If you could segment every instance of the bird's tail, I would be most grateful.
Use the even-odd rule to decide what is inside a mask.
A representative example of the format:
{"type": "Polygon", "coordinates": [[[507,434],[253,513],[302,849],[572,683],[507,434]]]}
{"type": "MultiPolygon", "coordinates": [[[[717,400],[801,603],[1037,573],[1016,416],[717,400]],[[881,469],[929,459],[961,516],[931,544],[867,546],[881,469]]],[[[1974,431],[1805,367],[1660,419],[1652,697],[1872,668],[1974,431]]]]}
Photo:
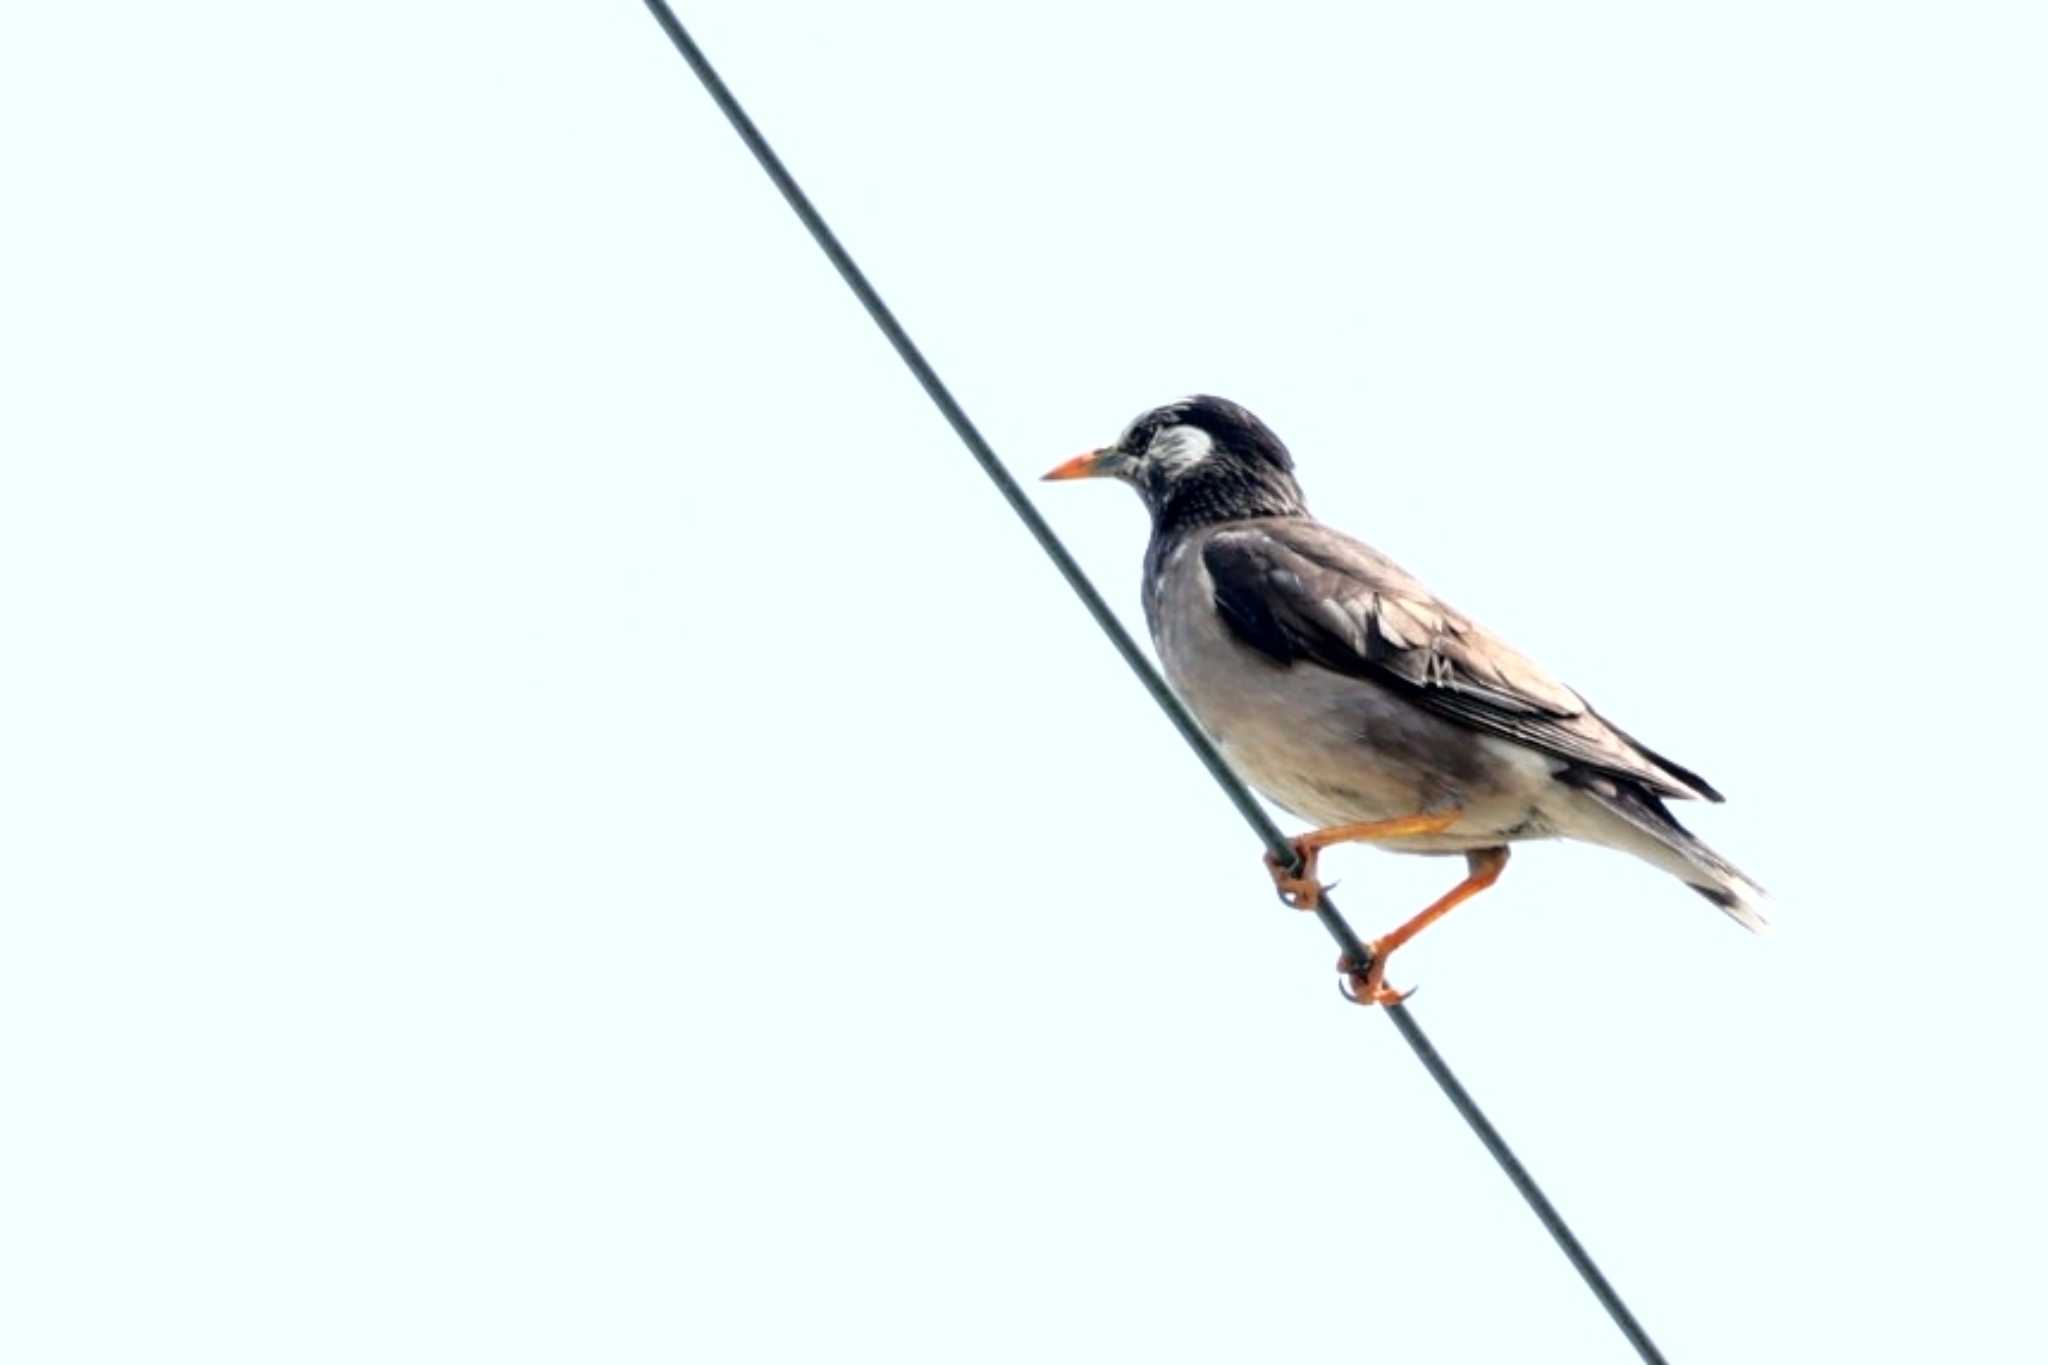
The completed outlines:
{"type": "Polygon", "coordinates": [[[1674,875],[1748,929],[1760,932],[1769,927],[1762,910],[1768,898],[1762,887],[1689,832],[1655,795],[1628,783],[1605,777],[1577,785],[1612,818],[1606,842],[1632,853],[1674,875]]]}

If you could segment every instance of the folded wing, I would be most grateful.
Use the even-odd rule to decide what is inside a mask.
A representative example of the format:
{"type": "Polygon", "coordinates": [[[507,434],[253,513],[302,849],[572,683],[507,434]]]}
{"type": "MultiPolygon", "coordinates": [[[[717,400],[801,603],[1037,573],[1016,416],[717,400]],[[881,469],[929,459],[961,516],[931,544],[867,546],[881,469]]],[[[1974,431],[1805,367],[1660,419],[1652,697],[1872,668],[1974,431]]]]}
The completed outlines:
{"type": "Polygon", "coordinates": [[[1542,751],[1572,766],[1629,779],[1662,796],[1722,800],[1706,780],[1650,750],[1601,718],[1583,699],[1496,637],[1439,601],[1397,565],[1367,546],[1310,520],[1276,518],[1230,528],[1213,536],[1202,549],[1219,612],[1238,639],[1281,665],[1308,664],[1395,688],[1418,706],[1453,722],[1542,751]]]}

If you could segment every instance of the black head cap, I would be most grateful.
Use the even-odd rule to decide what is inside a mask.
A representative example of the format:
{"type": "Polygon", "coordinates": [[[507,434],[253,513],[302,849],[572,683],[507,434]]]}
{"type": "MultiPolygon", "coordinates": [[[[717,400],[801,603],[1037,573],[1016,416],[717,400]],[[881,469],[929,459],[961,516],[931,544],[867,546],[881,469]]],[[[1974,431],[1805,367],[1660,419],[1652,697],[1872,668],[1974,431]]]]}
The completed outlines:
{"type": "Polygon", "coordinates": [[[1198,395],[1148,411],[1135,419],[1105,455],[1106,471],[1132,484],[1144,499],[1159,531],[1250,517],[1306,514],[1306,508],[1286,445],[1256,416],[1235,402],[1208,395],[1198,395]]]}

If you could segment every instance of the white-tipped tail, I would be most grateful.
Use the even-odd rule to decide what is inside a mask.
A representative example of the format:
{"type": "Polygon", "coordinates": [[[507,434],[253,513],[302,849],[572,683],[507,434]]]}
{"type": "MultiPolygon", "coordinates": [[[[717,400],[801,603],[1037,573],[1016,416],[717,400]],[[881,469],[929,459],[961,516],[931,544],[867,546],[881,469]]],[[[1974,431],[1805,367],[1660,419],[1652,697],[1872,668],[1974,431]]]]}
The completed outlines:
{"type": "Polygon", "coordinates": [[[1684,828],[1657,797],[1630,784],[1605,780],[1574,785],[1585,801],[1598,809],[1594,819],[1564,831],[1630,852],[1682,880],[1744,927],[1759,933],[1770,927],[1763,911],[1768,899],[1764,889],[1684,828]]]}
{"type": "Polygon", "coordinates": [[[1749,930],[1760,933],[1769,930],[1770,924],[1762,910],[1768,899],[1764,890],[1696,840],[1690,840],[1697,849],[1718,864],[1717,875],[1711,886],[1688,875],[1688,885],[1749,930]]]}

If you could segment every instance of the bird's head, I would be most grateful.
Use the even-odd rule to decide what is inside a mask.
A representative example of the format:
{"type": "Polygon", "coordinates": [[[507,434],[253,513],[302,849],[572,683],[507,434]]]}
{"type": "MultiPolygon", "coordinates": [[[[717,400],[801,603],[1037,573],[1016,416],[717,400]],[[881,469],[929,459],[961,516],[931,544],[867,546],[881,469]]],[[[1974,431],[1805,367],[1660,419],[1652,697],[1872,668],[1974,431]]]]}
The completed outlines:
{"type": "Polygon", "coordinates": [[[1152,515],[1156,529],[1264,516],[1305,514],[1306,509],[1287,448],[1253,413],[1229,400],[1200,395],[1149,410],[1131,422],[1114,444],[1084,453],[1046,473],[1046,481],[1104,477],[1119,479],[1136,489],[1152,515]]]}

